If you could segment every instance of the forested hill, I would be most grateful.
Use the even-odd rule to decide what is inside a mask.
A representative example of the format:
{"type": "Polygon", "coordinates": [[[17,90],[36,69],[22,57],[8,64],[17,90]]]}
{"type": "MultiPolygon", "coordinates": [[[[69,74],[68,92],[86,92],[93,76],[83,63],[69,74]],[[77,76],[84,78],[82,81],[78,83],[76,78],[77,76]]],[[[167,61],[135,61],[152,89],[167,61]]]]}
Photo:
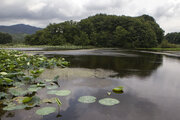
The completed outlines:
{"type": "Polygon", "coordinates": [[[174,33],[168,33],[165,37],[167,41],[168,39],[168,42],[176,44],[180,44],[180,32],[172,32],[174,33]]]}
{"type": "Polygon", "coordinates": [[[18,25],[6,26],[0,26],[0,32],[8,33],[13,34],[33,34],[37,31],[42,29],[40,28],[28,25],[22,24],[16,24],[18,25]]]}
{"type": "Polygon", "coordinates": [[[155,47],[159,44],[160,44],[163,39],[164,35],[164,31],[158,25],[153,17],[146,15],[144,15],[137,17],[121,16],[101,14],[96,14],[98,15],[88,17],[88,18],[84,19],[79,22],[71,21],[67,21],[62,23],[56,24],[50,24],[44,29],[36,32],[36,34],[30,35],[26,37],[26,44],[35,45],[42,45],[46,44],[53,45],[61,45],[69,43],[71,44],[80,45],[88,45],[108,47],[117,47],[136,48],[140,48],[155,47]]]}

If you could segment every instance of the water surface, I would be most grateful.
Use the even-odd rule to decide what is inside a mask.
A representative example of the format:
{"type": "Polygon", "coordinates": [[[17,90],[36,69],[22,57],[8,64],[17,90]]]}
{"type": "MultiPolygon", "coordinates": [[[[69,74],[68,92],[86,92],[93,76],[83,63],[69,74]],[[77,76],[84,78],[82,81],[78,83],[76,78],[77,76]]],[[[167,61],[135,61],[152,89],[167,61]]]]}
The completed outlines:
{"type": "MultiPolygon", "coordinates": [[[[61,87],[57,89],[68,89],[73,92],[67,97],[59,97],[63,104],[61,110],[61,118],[56,118],[57,112],[46,116],[39,116],[34,113],[40,107],[36,107],[29,110],[19,110],[7,112],[1,110],[1,120],[30,120],[34,119],[39,120],[87,120],[153,120],[180,120],[180,96],[179,92],[180,84],[180,79],[179,75],[180,71],[180,59],[173,57],[168,57],[163,55],[151,53],[139,52],[138,51],[105,49],[106,50],[90,50],[60,51],[55,51],[51,52],[45,51],[37,54],[43,54],[49,57],[58,57],[62,56],[71,62],[70,68],[61,69],[57,68],[52,70],[46,70],[41,77],[44,79],[50,79],[57,75],[60,75],[59,83],[61,87]],[[120,104],[113,106],[104,106],[98,103],[98,100],[106,97],[113,97],[119,100],[120,104]],[[97,102],[90,104],[79,103],[78,98],[85,95],[91,95],[97,97],[97,102]],[[117,94],[113,93],[109,96],[106,94],[117,86],[124,86],[124,94],[117,94]]],[[[55,95],[46,95],[47,89],[42,89],[37,94],[41,99],[55,97],[55,95]]],[[[57,107],[57,104],[43,104],[39,106],[52,106],[57,107]]]]}

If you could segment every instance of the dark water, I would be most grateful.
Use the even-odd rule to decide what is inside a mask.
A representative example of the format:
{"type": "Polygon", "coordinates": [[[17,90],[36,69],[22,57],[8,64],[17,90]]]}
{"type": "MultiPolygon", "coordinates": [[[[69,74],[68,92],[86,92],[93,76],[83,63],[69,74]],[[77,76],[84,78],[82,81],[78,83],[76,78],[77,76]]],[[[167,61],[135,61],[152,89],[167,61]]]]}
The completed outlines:
{"type": "MultiPolygon", "coordinates": [[[[180,96],[179,92],[180,86],[180,59],[173,57],[169,57],[161,55],[149,53],[144,53],[135,51],[121,50],[109,50],[78,51],[54,52],[45,52],[41,54],[51,57],[57,57],[62,56],[71,62],[70,68],[64,69],[63,70],[57,69],[45,71],[43,78],[50,78],[58,74],[61,78],[59,82],[61,86],[59,89],[68,89],[72,91],[71,95],[64,97],[59,97],[63,104],[61,110],[62,118],[56,118],[57,112],[46,116],[39,116],[34,113],[38,109],[38,107],[28,110],[19,110],[1,113],[1,119],[4,120],[60,120],[127,120],[180,120],[180,96]],[[105,97],[110,97],[118,99],[120,104],[113,106],[104,106],[98,103],[98,100],[105,97]],[[79,96],[90,95],[97,97],[97,102],[90,104],[84,104],[77,101],[79,96]],[[115,86],[124,86],[124,94],[117,94],[113,93],[109,96],[107,94],[107,92],[112,90],[115,86]]],[[[46,95],[47,89],[41,89],[37,95],[41,98],[50,98],[56,96],[50,95],[46,95]]],[[[42,104],[41,106],[58,106],[55,104],[42,104]]]]}

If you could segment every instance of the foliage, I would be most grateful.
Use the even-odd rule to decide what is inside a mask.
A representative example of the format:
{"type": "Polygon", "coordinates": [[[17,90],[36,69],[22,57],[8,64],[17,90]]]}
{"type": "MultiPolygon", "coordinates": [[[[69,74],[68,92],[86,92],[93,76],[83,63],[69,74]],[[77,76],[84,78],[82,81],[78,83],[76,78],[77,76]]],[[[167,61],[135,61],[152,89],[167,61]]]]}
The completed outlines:
{"type": "Polygon", "coordinates": [[[79,102],[84,103],[94,103],[96,101],[96,97],[92,96],[81,96],[78,100],[79,102]]]}
{"type": "Polygon", "coordinates": [[[36,114],[41,115],[47,115],[55,112],[56,110],[56,108],[52,107],[43,107],[45,108],[38,109],[36,112],[36,114]]]}
{"type": "Polygon", "coordinates": [[[82,45],[87,45],[107,47],[115,47],[138,48],[142,48],[155,47],[159,44],[160,44],[163,39],[164,35],[164,31],[163,31],[152,17],[147,15],[143,15],[138,17],[134,17],[120,16],[101,14],[97,14],[97,15],[89,17],[86,19],[81,20],[80,22],[68,21],[62,23],[56,24],[50,24],[44,29],[36,32],[36,34],[30,35],[25,38],[26,44],[35,45],[63,45],[69,43],[67,44],[82,45]]]}
{"type": "Polygon", "coordinates": [[[60,91],[56,90],[52,90],[47,92],[49,94],[54,94],[58,96],[67,96],[72,92],[69,90],[58,90],[60,91]]]}
{"type": "Polygon", "coordinates": [[[176,32],[172,33],[168,33],[165,37],[165,38],[168,42],[176,44],[180,44],[180,32],[176,32]]]}
{"type": "Polygon", "coordinates": [[[177,46],[177,45],[169,43],[167,40],[163,40],[161,44],[158,46],[161,48],[176,48],[177,46]]]}
{"type": "Polygon", "coordinates": [[[110,106],[115,105],[120,103],[120,101],[116,99],[112,98],[106,98],[99,100],[99,103],[103,105],[110,106]]]}
{"type": "Polygon", "coordinates": [[[123,93],[123,87],[122,86],[118,86],[118,87],[113,88],[113,91],[116,93],[123,93]]]}
{"type": "Polygon", "coordinates": [[[10,34],[6,33],[1,33],[0,31],[0,44],[2,44],[11,43],[12,41],[12,36],[10,34]]]}

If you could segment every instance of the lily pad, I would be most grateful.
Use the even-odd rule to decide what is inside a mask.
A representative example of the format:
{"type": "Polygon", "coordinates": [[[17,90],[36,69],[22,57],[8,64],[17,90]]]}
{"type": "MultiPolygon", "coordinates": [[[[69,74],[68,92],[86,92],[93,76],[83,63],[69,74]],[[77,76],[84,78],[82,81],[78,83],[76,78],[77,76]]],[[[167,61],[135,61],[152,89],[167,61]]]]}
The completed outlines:
{"type": "Polygon", "coordinates": [[[15,82],[13,85],[17,87],[19,87],[25,85],[24,83],[20,82],[15,82]]]}
{"type": "Polygon", "coordinates": [[[118,93],[123,93],[123,87],[121,86],[119,86],[115,88],[114,87],[113,92],[118,93]]]}
{"type": "Polygon", "coordinates": [[[58,96],[67,96],[72,92],[69,90],[62,90],[56,91],[58,90],[51,90],[53,91],[48,91],[48,94],[54,94],[58,96]]]}
{"type": "Polygon", "coordinates": [[[56,112],[56,108],[54,107],[45,107],[43,108],[42,108],[36,111],[36,114],[41,115],[46,115],[56,112]]]}
{"type": "Polygon", "coordinates": [[[120,103],[120,101],[116,99],[112,98],[106,98],[99,100],[99,103],[103,105],[110,106],[115,105],[120,103]]]}
{"type": "Polygon", "coordinates": [[[40,89],[42,88],[40,87],[30,87],[29,86],[28,91],[32,92],[36,92],[40,89]]]}
{"type": "Polygon", "coordinates": [[[59,87],[56,85],[50,85],[52,86],[47,86],[47,89],[57,89],[59,87]]]}
{"type": "Polygon", "coordinates": [[[96,97],[92,96],[83,96],[79,98],[78,101],[82,103],[94,103],[96,101],[96,97]]]}
{"type": "Polygon", "coordinates": [[[27,103],[31,101],[32,99],[32,97],[23,97],[25,98],[21,101],[24,103],[27,103]]]}
{"type": "Polygon", "coordinates": [[[49,79],[45,79],[46,82],[52,82],[54,80],[49,79]]]}
{"type": "Polygon", "coordinates": [[[15,96],[21,96],[27,94],[27,91],[22,89],[23,88],[10,88],[9,90],[9,94],[10,93],[15,96]]]}
{"type": "Polygon", "coordinates": [[[10,111],[12,110],[23,109],[27,107],[26,105],[18,105],[13,104],[9,105],[3,108],[3,110],[10,111]]]}
{"type": "Polygon", "coordinates": [[[51,99],[45,98],[47,99],[43,99],[42,102],[45,103],[56,103],[56,98],[49,98],[51,99]]]}
{"type": "Polygon", "coordinates": [[[30,101],[26,103],[27,107],[35,107],[35,106],[40,104],[40,98],[36,96],[33,96],[31,100],[30,101]]]}

